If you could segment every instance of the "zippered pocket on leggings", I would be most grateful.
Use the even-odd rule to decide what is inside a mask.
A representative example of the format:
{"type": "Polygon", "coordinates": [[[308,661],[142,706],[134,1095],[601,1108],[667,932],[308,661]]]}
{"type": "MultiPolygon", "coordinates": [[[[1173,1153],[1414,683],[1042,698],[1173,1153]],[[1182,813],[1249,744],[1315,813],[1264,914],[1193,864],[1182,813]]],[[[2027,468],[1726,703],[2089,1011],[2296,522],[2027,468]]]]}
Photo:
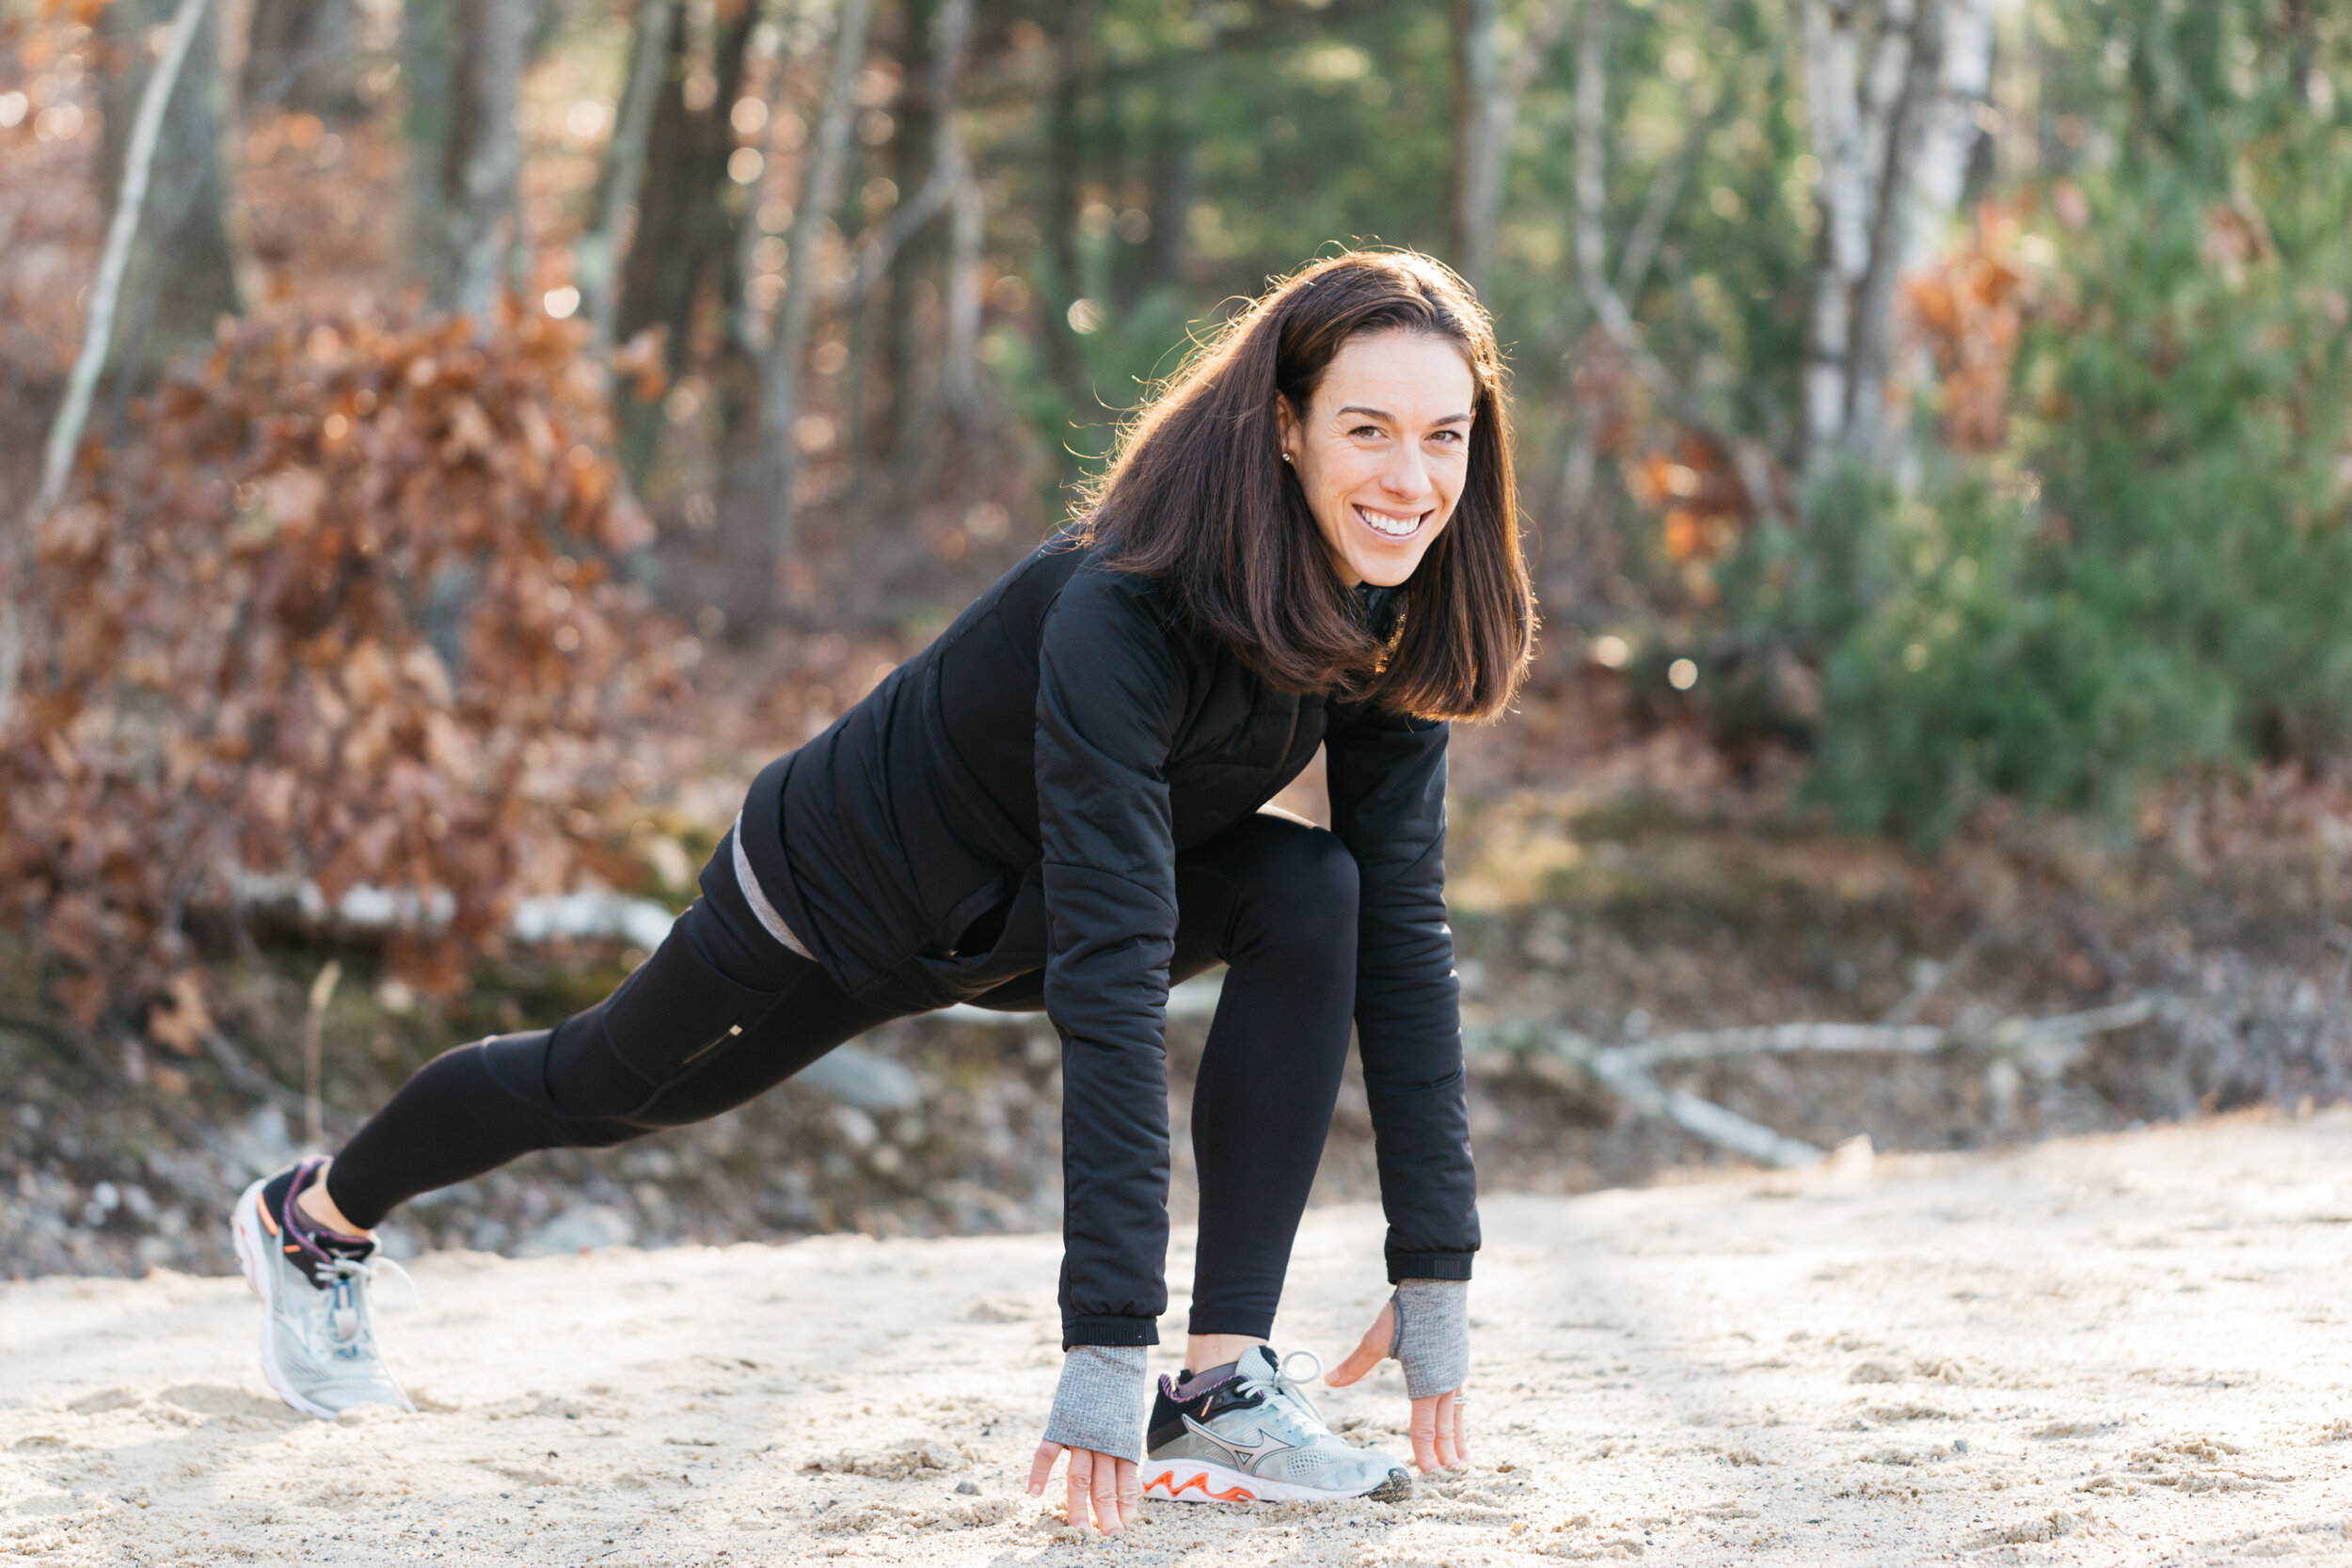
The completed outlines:
{"type": "Polygon", "coordinates": [[[729,1024],[724,1032],[714,1037],[704,1045],[684,1056],[680,1061],[681,1067],[690,1067],[723,1045],[744,1034],[744,1025],[739,1022],[729,1024]]]}
{"type": "Polygon", "coordinates": [[[615,1054],[634,1072],[660,1089],[674,1083],[728,1047],[755,1034],[786,994],[740,986],[705,960],[681,925],[605,1004],[607,1035],[615,1054]]]}

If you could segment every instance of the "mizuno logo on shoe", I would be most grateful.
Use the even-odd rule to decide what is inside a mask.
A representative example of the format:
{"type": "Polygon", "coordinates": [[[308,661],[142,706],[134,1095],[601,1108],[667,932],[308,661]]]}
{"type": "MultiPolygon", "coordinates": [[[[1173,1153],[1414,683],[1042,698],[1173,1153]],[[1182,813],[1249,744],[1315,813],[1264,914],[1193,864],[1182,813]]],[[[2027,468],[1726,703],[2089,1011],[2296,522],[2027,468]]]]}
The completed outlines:
{"type": "Polygon", "coordinates": [[[1260,1441],[1253,1446],[1243,1446],[1203,1425],[1188,1415],[1181,1417],[1186,1428],[1196,1436],[1232,1456],[1232,1468],[1252,1472],[1258,1461],[1274,1453],[1298,1449],[1301,1445],[1286,1441],[1261,1430],[1258,1434],[1260,1441]]]}

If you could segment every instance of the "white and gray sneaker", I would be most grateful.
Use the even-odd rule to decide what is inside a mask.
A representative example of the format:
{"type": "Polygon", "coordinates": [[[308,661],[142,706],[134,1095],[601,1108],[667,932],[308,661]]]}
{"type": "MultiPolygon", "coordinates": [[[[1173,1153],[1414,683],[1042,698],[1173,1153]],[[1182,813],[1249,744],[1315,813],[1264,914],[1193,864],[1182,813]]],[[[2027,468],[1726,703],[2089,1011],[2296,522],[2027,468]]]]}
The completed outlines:
{"type": "Polygon", "coordinates": [[[300,1215],[294,1197],[315,1178],[322,1162],[309,1162],[253,1183],[241,1196],[232,1213],[232,1240],[245,1277],[264,1307],[259,1345],[263,1373],[271,1386],[290,1407],[329,1420],[342,1410],[370,1402],[405,1411],[415,1409],[387,1364],[376,1338],[369,1291],[379,1264],[372,1242],[323,1230],[300,1215]]]}
{"type": "Polygon", "coordinates": [[[1140,1473],[1143,1496],[1187,1501],[1272,1501],[1366,1497],[1381,1502],[1401,1501],[1412,1492],[1411,1474],[1402,1464],[1379,1451],[1353,1447],[1328,1429],[1303,1387],[1322,1371],[1321,1363],[1311,1352],[1297,1351],[1279,1361],[1270,1348],[1258,1345],[1231,1366],[1176,1380],[1161,1378],[1140,1473]],[[1303,1378],[1289,1376],[1290,1362],[1302,1356],[1311,1366],[1303,1378]]]}

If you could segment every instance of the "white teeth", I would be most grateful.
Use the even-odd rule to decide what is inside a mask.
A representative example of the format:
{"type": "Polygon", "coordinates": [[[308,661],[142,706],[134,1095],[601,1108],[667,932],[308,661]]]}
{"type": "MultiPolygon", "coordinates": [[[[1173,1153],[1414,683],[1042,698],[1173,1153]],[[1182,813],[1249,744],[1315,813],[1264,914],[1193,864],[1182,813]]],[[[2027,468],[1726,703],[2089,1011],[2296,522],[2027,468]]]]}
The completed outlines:
{"type": "Polygon", "coordinates": [[[1356,509],[1359,516],[1374,530],[1388,536],[1400,538],[1408,536],[1418,530],[1422,519],[1419,515],[1408,517],[1399,518],[1373,512],[1359,505],[1356,509]]]}

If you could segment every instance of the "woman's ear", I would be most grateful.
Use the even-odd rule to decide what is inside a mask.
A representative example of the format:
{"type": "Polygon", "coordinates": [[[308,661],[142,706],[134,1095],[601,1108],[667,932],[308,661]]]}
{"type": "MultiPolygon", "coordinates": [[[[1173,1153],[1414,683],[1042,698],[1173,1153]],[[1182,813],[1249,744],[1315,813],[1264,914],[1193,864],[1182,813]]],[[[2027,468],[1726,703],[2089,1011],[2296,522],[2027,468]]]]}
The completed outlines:
{"type": "Polygon", "coordinates": [[[1278,392],[1273,399],[1277,417],[1280,455],[1285,462],[1295,462],[1296,446],[1301,436],[1302,421],[1286,395],[1278,392]]]}

